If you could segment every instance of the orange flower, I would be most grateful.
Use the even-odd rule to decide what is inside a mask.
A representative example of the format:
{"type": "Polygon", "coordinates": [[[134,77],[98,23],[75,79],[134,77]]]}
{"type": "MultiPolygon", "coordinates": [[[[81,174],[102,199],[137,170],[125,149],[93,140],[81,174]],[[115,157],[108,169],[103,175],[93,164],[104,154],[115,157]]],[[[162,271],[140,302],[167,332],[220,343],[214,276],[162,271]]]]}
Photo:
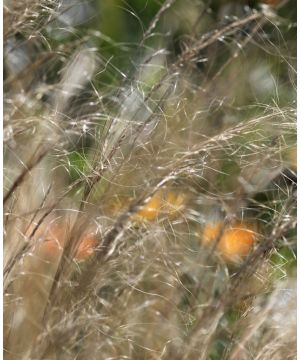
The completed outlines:
{"type": "Polygon", "coordinates": [[[186,196],[182,193],[176,193],[171,191],[169,192],[168,193],[166,199],[166,204],[167,210],[169,215],[175,214],[182,210],[184,206],[186,200],[186,196]]]}
{"type": "Polygon", "coordinates": [[[183,194],[177,194],[172,191],[162,192],[164,191],[159,191],[154,194],[152,198],[138,211],[136,215],[137,219],[144,220],[152,221],[158,218],[159,216],[164,214],[168,216],[171,216],[177,213],[182,209],[184,205],[185,197],[183,194]]]}
{"type": "MultiPolygon", "coordinates": [[[[39,242],[37,249],[38,255],[48,260],[53,260],[61,255],[66,241],[66,227],[60,224],[53,224],[49,225],[40,226],[35,235],[34,238],[38,240],[39,242]]],[[[82,235],[79,241],[79,245],[77,249],[76,254],[74,258],[77,260],[84,260],[88,257],[93,254],[95,249],[98,244],[95,234],[91,233],[82,235]]]]}
{"type": "Polygon", "coordinates": [[[217,241],[216,247],[219,253],[226,259],[230,261],[237,261],[246,256],[250,253],[257,238],[256,227],[252,224],[244,222],[237,222],[230,226],[224,226],[224,222],[217,222],[206,225],[203,231],[203,244],[208,245],[212,244],[217,241]]]}
{"type": "Polygon", "coordinates": [[[66,237],[66,229],[62,226],[58,224],[49,224],[47,225],[41,225],[33,237],[39,241],[38,248],[38,254],[44,258],[48,260],[56,258],[62,253],[64,244],[66,237]]]}
{"type": "Polygon", "coordinates": [[[202,236],[203,236],[202,240],[203,244],[208,245],[210,245],[212,242],[219,241],[221,240],[219,238],[221,235],[223,224],[222,222],[217,222],[215,223],[210,223],[208,224],[204,227],[202,236]]]}
{"type": "Polygon", "coordinates": [[[291,169],[296,171],[297,169],[297,146],[294,146],[290,148],[287,154],[287,162],[291,169]]]}
{"type": "Polygon", "coordinates": [[[262,0],[262,2],[266,4],[271,6],[275,6],[279,4],[281,0],[262,0]]]}
{"type": "Polygon", "coordinates": [[[157,193],[137,212],[137,216],[142,219],[149,220],[151,221],[156,219],[160,213],[162,206],[162,201],[161,197],[159,193],[157,193]]]}
{"type": "Polygon", "coordinates": [[[83,235],[81,239],[80,238],[80,243],[75,256],[75,259],[79,260],[83,260],[90,256],[94,253],[96,246],[97,248],[98,242],[95,235],[91,233],[89,234],[83,235]]]}

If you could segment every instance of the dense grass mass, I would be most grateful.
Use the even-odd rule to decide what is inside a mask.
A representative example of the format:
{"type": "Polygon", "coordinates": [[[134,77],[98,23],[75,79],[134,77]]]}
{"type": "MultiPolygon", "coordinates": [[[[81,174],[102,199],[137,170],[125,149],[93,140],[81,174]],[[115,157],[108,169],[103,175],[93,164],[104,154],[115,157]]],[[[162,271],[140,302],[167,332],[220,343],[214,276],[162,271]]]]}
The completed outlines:
{"type": "Polygon", "coordinates": [[[164,1],[122,0],[12,0],[4,2],[4,354],[6,360],[25,359],[94,359],[243,360],[296,359],[296,97],[295,93],[296,71],[296,1],[225,1],[168,0],[164,1]]]}

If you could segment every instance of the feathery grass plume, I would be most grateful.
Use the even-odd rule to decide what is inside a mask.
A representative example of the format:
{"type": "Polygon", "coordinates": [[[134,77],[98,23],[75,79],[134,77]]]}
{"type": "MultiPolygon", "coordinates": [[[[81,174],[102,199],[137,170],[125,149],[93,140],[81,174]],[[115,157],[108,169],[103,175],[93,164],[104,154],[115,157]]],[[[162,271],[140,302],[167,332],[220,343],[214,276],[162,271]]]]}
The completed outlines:
{"type": "Polygon", "coordinates": [[[180,0],[148,1],[61,0],[25,1],[16,0],[4,2],[4,359],[167,359],[182,360],[205,359],[295,359],[295,333],[296,204],[295,39],[295,1],[184,1],[180,0]]]}

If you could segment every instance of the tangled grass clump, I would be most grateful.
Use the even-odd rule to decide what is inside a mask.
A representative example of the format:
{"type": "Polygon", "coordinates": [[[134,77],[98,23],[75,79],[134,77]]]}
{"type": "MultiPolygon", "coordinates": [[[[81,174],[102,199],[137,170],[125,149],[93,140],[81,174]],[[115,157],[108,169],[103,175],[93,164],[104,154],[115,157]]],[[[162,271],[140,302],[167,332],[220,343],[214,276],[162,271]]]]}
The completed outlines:
{"type": "Polygon", "coordinates": [[[82,1],[60,0],[26,1],[16,0],[4,3],[4,359],[170,359],[175,360],[216,359],[294,359],[296,355],[295,303],[296,291],[296,205],[295,36],[294,1],[153,1],[82,1]]]}

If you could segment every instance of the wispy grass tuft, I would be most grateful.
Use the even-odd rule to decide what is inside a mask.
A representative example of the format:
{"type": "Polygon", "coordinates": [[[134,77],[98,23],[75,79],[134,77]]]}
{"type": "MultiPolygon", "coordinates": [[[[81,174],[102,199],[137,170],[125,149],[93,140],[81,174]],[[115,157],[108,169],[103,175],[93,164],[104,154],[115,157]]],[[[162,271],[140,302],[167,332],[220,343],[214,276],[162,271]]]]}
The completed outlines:
{"type": "Polygon", "coordinates": [[[61,0],[27,1],[15,0],[4,4],[4,310],[4,355],[6,359],[231,359],[294,359],[295,355],[296,193],[295,34],[294,1],[230,2],[181,1],[139,2],[61,0]]]}

